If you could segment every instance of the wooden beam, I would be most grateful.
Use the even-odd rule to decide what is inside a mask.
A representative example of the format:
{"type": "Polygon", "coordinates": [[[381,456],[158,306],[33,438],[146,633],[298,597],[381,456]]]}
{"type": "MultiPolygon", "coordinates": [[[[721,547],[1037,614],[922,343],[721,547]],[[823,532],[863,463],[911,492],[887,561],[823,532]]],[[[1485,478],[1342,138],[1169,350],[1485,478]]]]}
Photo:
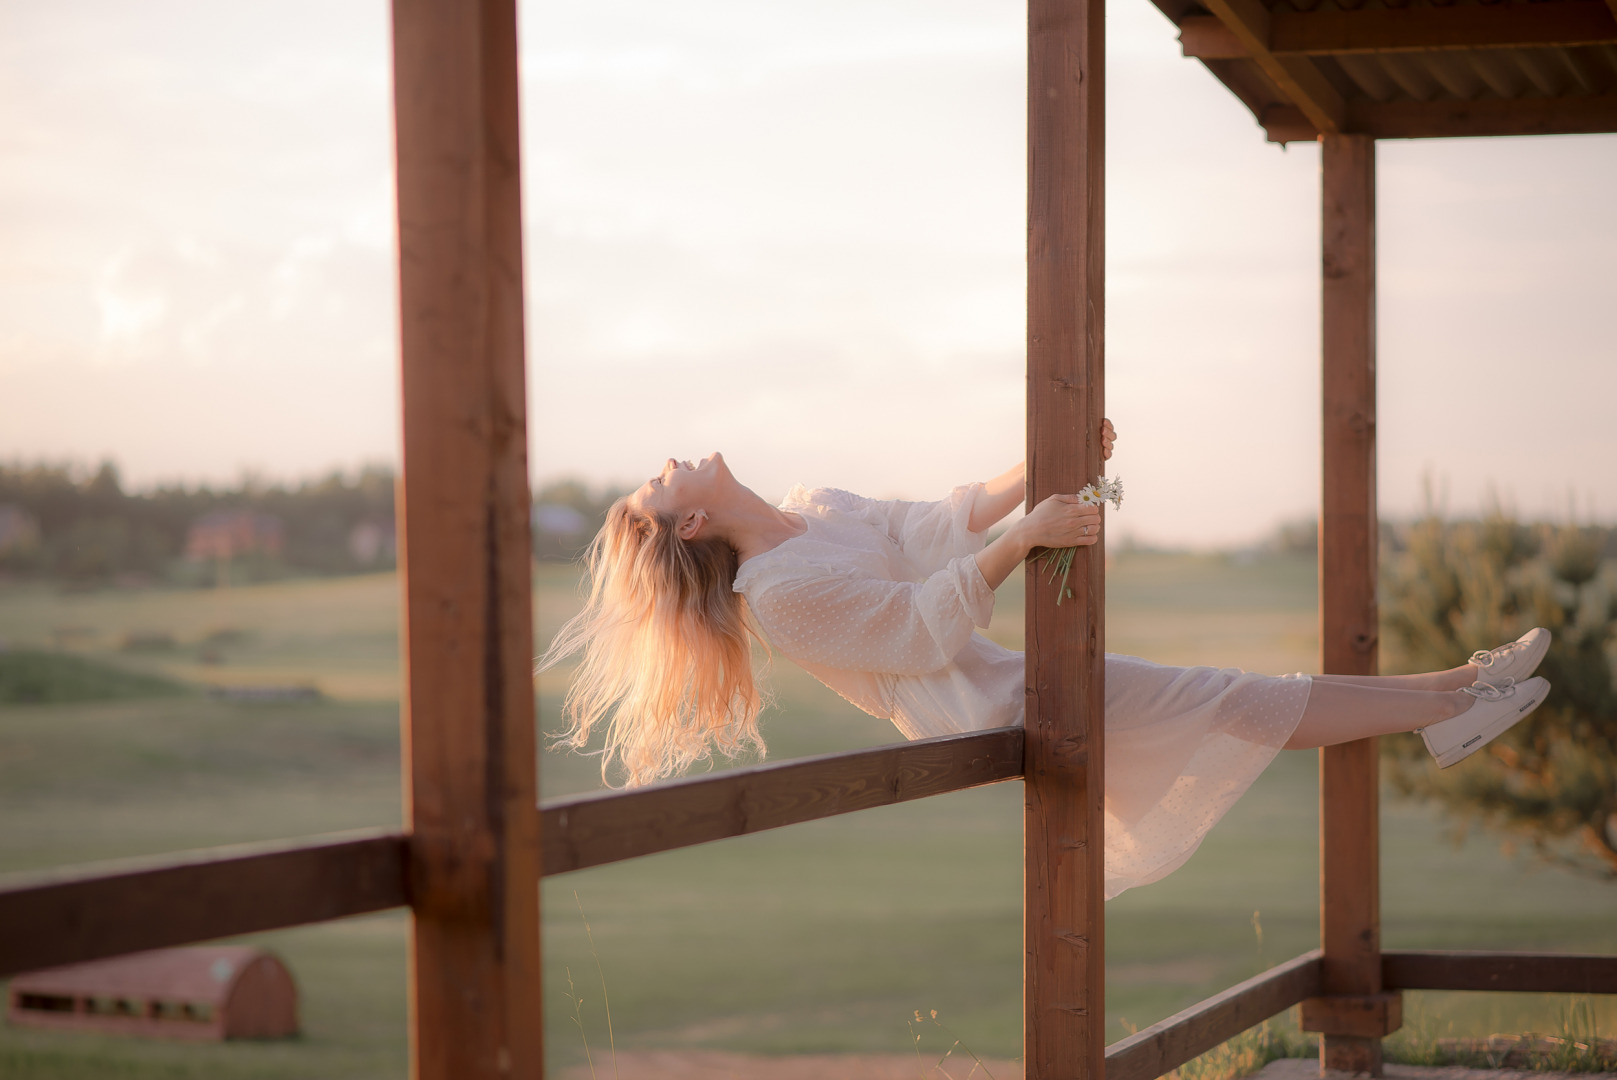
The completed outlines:
{"type": "Polygon", "coordinates": [[[1294,106],[1284,105],[1272,105],[1263,111],[1258,121],[1264,129],[1267,142],[1283,144],[1298,141],[1315,142],[1319,137],[1318,131],[1302,112],[1294,106]]]}
{"type": "Polygon", "coordinates": [[[548,803],[542,807],[544,874],[551,875],[797,823],[1018,778],[1022,775],[1024,732],[1019,727],[953,735],[732,771],[629,791],[595,794],[548,803]]]}
{"type": "Polygon", "coordinates": [[[1183,57],[1206,60],[1245,59],[1250,56],[1247,45],[1216,15],[1191,15],[1183,18],[1178,25],[1183,57]]]}
{"type": "Polygon", "coordinates": [[[1270,48],[1272,15],[1260,0],[1205,0],[1205,5],[1225,26],[1245,48],[1249,57],[1264,71],[1286,97],[1301,110],[1319,132],[1334,133],[1344,130],[1345,101],[1312,61],[1305,57],[1280,57],[1270,48]]]}
{"type": "MultiPolygon", "coordinates": [[[[1104,1070],[1104,601],[1103,548],[1079,548],[1069,578],[1071,594],[1062,604],[1031,562],[1027,568],[1024,817],[1024,1064],[1026,1080],[1099,1080],[1104,1070]]],[[[1105,0],[1029,0],[1028,129],[1027,457],[1029,509],[1054,492],[1074,492],[1103,472],[1100,437],[1104,403],[1105,208],[1105,0]]]]}
{"type": "Polygon", "coordinates": [[[1320,983],[1321,953],[1314,950],[1247,980],[1108,1047],[1105,1056],[1105,1080],[1154,1080],[1257,1024],[1318,993],[1320,983]]]}
{"type": "MultiPolygon", "coordinates": [[[[1285,57],[1450,50],[1561,47],[1617,44],[1617,20],[1603,0],[1561,0],[1523,5],[1335,9],[1270,13],[1268,48],[1276,57],[1285,57]]],[[[1186,16],[1179,24],[1183,55],[1204,59],[1232,59],[1252,56],[1244,42],[1215,15],[1186,16]]]]}
{"type": "Polygon", "coordinates": [[[1312,997],[1301,1002],[1299,1027],[1304,1031],[1321,1033],[1327,1036],[1350,1036],[1379,1040],[1402,1027],[1402,994],[1398,991],[1383,991],[1375,994],[1351,996],[1312,997]]]}
{"type": "Polygon", "coordinates": [[[1582,954],[1520,954],[1491,952],[1387,951],[1382,956],[1383,983],[1386,987],[1402,989],[1617,994],[1617,956],[1582,954]]]}
{"type": "Polygon", "coordinates": [[[230,847],[0,878],[0,977],[32,970],[321,921],[397,907],[408,902],[405,836],[395,831],[370,831],[302,840],[230,847]]]}
{"type": "Polygon", "coordinates": [[[1617,93],[1576,97],[1501,99],[1475,101],[1395,102],[1380,104],[1355,99],[1349,106],[1348,122],[1351,129],[1380,138],[1420,138],[1609,133],[1617,131],[1617,93]]]}
{"type": "Polygon", "coordinates": [[[516,0],[393,0],[393,36],[399,232],[403,450],[399,529],[406,677],[403,723],[406,816],[411,832],[412,898],[410,1029],[412,1076],[428,1080],[490,1080],[540,1076],[543,1072],[538,888],[540,853],[533,695],[524,366],[516,0]]]}
{"type": "MultiPolygon", "coordinates": [[[[1375,141],[1364,135],[1325,135],[1322,148],[1322,345],[1322,504],[1319,557],[1322,671],[1335,674],[1375,674],[1377,663],[1376,356],[1375,141]]],[[[1329,995],[1366,995],[1380,993],[1378,741],[1365,739],[1320,750],[1322,993],[1329,995]]],[[[1381,1075],[1380,1040],[1356,1036],[1325,1036],[1324,1068],[1381,1075]]]]}

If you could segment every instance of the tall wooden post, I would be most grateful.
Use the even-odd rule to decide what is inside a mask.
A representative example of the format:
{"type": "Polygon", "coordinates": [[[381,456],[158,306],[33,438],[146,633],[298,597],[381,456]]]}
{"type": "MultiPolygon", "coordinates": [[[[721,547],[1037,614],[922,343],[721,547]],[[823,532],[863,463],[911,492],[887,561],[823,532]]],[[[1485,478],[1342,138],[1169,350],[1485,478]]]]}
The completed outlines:
{"type": "MultiPolygon", "coordinates": [[[[1058,606],[1056,589],[1030,566],[1027,578],[1027,688],[1024,843],[1024,1057],[1027,1080],[1101,1080],[1104,1074],[1103,786],[1104,586],[1102,547],[1080,548],[1069,579],[1072,595],[1058,606]]],[[[1029,507],[1055,492],[1075,492],[1103,471],[1099,438],[1104,393],[1104,0],[1029,0],[1029,157],[1027,415],[1029,507]]]]}
{"type": "MultiPolygon", "coordinates": [[[[1365,135],[1325,135],[1322,148],[1323,322],[1322,506],[1319,566],[1322,668],[1325,673],[1367,675],[1377,671],[1378,620],[1377,591],[1378,528],[1376,478],[1375,142],[1365,135]]],[[[1320,750],[1321,845],[1321,928],[1324,998],[1304,1003],[1304,1027],[1326,1034],[1321,1068],[1382,1075],[1381,1037],[1399,1025],[1398,998],[1382,993],[1379,904],[1379,823],[1377,739],[1367,739],[1320,750]]]]}
{"type": "Polygon", "coordinates": [[[412,923],[410,1013],[412,1076],[430,1080],[542,1076],[538,885],[540,873],[531,633],[518,121],[517,45],[514,0],[394,0],[393,19],[403,395],[403,473],[399,514],[407,687],[403,723],[406,816],[410,841],[412,923]]]}

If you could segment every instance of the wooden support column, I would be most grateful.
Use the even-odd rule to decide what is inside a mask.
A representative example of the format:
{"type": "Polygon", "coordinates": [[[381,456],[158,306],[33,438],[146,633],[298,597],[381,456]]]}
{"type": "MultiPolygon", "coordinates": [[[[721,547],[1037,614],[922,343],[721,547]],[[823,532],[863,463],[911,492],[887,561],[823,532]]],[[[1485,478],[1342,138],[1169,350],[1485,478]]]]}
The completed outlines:
{"type": "MultiPolygon", "coordinates": [[[[1103,788],[1104,604],[1103,551],[1100,545],[1079,549],[1068,583],[1073,593],[1058,606],[1056,587],[1028,567],[1024,847],[1024,1057],[1027,1080],[1101,1080],[1104,1074],[1103,788]]],[[[1074,492],[1103,471],[1099,437],[1103,408],[1104,232],[1104,0],[1029,0],[1029,142],[1027,459],[1029,506],[1056,492],[1074,492]]]]}
{"type": "MultiPolygon", "coordinates": [[[[1322,505],[1319,566],[1322,666],[1325,673],[1367,675],[1377,671],[1378,617],[1377,600],[1375,216],[1375,141],[1364,135],[1322,136],[1323,336],[1322,505]]],[[[1382,992],[1379,907],[1379,822],[1377,740],[1368,739],[1320,750],[1322,991],[1326,1001],[1312,1007],[1314,1015],[1353,1014],[1357,1024],[1327,1024],[1322,1068],[1381,1075],[1381,1030],[1372,1034],[1361,1017],[1366,1013],[1393,1021],[1397,1010],[1375,1005],[1382,992]],[[1341,997],[1364,999],[1357,1006],[1341,997]]]]}
{"type": "Polygon", "coordinates": [[[403,736],[412,919],[410,978],[411,1075],[422,1080],[541,1077],[543,1069],[538,889],[540,866],[531,634],[515,0],[394,0],[393,17],[403,404],[403,472],[399,504],[406,678],[403,736]]]}

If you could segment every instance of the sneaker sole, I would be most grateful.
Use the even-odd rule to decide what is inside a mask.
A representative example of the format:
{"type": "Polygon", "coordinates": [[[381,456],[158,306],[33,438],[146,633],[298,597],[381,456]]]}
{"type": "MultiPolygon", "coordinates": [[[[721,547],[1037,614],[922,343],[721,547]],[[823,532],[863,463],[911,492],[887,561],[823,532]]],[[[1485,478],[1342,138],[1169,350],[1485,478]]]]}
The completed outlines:
{"type": "Polygon", "coordinates": [[[1521,705],[1512,713],[1506,714],[1465,742],[1436,758],[1438,768],[1447,768],[1470,756],[1498,736],[1511,728],[1541,703],[1547,691],[1533,695],[1531,699],[1521,705]]]}

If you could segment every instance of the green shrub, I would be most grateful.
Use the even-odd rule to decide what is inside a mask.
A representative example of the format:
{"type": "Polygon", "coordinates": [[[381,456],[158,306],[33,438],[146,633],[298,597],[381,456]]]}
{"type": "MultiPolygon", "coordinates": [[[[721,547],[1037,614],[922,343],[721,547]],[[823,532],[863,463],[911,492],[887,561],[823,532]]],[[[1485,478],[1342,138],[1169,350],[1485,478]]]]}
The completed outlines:
{"type": "Polygon", "coordinates": [[[187,692],[183,685],[167,679],[133,672],[73,654],[28,650],[0,651],[0,704],[19,704],[73,702],[166,696],[187,692]]]}

